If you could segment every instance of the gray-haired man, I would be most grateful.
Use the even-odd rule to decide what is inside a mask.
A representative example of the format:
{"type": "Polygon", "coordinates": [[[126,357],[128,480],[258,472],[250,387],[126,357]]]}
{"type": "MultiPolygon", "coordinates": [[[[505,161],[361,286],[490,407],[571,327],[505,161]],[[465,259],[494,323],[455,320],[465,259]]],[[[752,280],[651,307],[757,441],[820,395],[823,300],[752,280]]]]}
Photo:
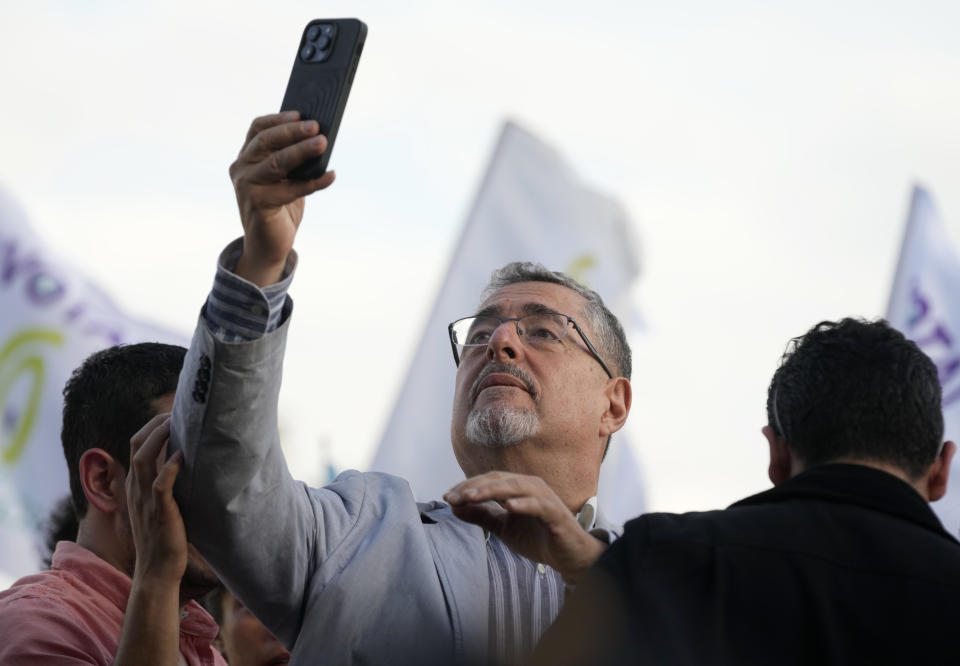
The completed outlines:
{"type": "Polygon", "coordinates": [[[404,479],[382,474],[346,472],[325,488],[311,489],[291,479],[278,443],[276,409],[285,337],[292,303],[285,297],[297,259],[292,247],[307,194],[331,184],[333,173],[303,184],[284,180],[290,169],[327,148],[314,122],[299,122],[295,114],[279,114],[256,119],[232,171],[245,237],[226,248],[181,376],[174,413],[173,439],[185,452],[185,468],[176,491],[192,540],[230,588],[293,652],[293,663],[508,663],[522,660],[560,609],[566,582],[574,582],[605,546],[595,525],[598,472],[610,435],[622,426],[631,408],[630,355],[621,327],[596,295],[565,277],[533,265],[511,265],[497,274],[474,316],[452,323],[450,333],[458,368],[451,434],[454,452],[468,479],[447,492],[446,503],[417,503],[404,479]]]}

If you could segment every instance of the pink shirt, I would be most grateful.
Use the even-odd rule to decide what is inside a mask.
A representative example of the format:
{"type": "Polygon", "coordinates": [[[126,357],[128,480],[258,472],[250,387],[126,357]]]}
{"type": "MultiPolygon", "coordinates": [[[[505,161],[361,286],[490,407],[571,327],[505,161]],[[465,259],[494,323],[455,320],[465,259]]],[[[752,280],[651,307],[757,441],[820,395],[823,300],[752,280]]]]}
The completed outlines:
{"type": "MultiPolygon", "coordinates": [[[[53,557],[51,570],[21,578],[10,588],[0,593],[0,663],[4,666],[21,666],[47,664],[112,664],[121,636],[125,607],[133,583],[129,577],[81,546],[71,542],[59,542],[53,557]]],[[[183,608],[179,646],[182,663],[192,666],[225,666],[226,662],[210,644],[219,632],[216,623],[196,602],[192,601],[183,608]]]]}

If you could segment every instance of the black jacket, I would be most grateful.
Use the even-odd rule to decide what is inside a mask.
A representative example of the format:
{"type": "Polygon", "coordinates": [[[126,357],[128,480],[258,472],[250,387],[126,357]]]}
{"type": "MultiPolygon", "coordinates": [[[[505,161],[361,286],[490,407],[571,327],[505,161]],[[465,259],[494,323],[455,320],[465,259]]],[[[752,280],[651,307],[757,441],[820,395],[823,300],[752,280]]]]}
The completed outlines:
{"type": "Polygon", "coordinates": [[[603,555],[542,642],[538,658],[543,663],[772,664],[960,664],[960,543],[944,531],[930,507],[910,485],[887,473],[859,465],[832,464],[816,467],[770,490],[737,502],[726,510],[682,515],[648,514],[627,523],[623,537],[603,555]]]}

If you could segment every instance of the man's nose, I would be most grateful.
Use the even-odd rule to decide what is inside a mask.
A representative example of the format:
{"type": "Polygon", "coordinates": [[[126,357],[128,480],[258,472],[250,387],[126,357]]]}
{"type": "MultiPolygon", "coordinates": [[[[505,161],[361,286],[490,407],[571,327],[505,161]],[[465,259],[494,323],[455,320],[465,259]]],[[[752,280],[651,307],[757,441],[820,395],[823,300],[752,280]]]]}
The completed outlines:
{"type": "Polygon", "coordinates": [[[518,332],[516,321],[505,321],[495,329],[491,336],[486,349],[487,358],[491,360],[502,361],[510,360],[515,361],[523,357],[523,347],[518,332]]]}

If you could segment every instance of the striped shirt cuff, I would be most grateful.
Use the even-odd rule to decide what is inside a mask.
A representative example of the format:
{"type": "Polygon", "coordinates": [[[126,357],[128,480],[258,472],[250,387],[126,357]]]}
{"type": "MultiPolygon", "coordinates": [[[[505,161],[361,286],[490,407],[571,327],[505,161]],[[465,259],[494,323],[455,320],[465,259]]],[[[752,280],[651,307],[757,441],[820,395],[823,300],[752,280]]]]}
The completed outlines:
{"type": "Polygon", "coordinates": [[[243,238],[229,244],[220,255],[213,286],[202,311],[202,315],[211,333],[222,342],[245,342],[255,340],[277,329],[287,318],[292,310],[292,300],[287,294],[297,263],[296,251],[292,251],[289,255],[280,281],[262,288],[235,274],[235,269],[243,248],[243,238]]]}

